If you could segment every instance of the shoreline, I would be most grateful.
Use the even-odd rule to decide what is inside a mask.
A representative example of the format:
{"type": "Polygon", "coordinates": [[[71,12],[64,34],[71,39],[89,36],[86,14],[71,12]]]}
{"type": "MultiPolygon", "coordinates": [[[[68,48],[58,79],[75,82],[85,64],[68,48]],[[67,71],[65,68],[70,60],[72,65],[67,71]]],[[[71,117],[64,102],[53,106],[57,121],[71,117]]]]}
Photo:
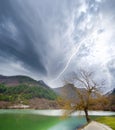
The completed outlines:
{"type": "MultiPolygon", "coordinates": [[[[31,108],[27,109],[29,108],[23,109],[15,109],[9,108],[11,109],[0,109],[0,115],[2,113],[6,113],[4,112],[9,113],[11,112],[12,114],[13,112],[16,113],[24,113],[24,112],[28,114],[37,114],[47,116],[62,116],[64,112],[64,110],[60,109],[29,109],[31,108]]],[[[107,111],[89,111],[89,116],[115,116],[115,112],[107,111]]],[[[83,111],[78,111],[74,113],[69,116],[84,116],[85,115],[83,111]]]]}

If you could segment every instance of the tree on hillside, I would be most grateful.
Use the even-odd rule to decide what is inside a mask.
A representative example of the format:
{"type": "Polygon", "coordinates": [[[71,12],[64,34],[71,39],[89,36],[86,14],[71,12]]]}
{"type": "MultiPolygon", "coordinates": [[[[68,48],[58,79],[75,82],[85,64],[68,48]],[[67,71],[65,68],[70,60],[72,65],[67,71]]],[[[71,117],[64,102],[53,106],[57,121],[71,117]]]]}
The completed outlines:
{"type": "MultiPolygon", "coordinates": [[[[104,104],[108,102],[107,101],[105,97],[104,97],[100,91],[100,87],[101,88],[103,84],[104,86],[104,81],[103,81],[99,83],[96,82],[93,77],[94,75],[94,73],[92,72],[88,72],[84,70],[81,70],[78,74],[74,73],[72,76],[71,81],[71,83],[67,81],[66,83],[71,86],[75,84],[75,86],[77,85],[77,87],[76,87],[72,87],[72,90],[76,93],[77,97],[78,98],[71,99],[73,98],[67,99],[68,98],[64,99],[64,98],[59,100],[59,103],[63,105],[63,108],[67,110],[66,113],[67,115],[71,113],[76,111],[77,110],[83,110],[85,113],[85,115],[87,122],[90,122],[90,119],[88,114],[88,110],[93,108],[91,108],[94,104],[95,103],[99,103],[97,104],[101,103],[102,105],[106,105],[104,104]]],[[[66,94],[68,94],[67,92],[66,94]]]]}

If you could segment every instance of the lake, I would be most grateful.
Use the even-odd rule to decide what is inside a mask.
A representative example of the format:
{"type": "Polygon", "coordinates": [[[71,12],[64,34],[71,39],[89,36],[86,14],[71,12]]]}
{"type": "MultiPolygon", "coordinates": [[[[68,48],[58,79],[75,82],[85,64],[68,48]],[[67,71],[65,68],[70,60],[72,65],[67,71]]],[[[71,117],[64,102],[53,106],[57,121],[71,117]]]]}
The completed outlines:
{"type": "MultiPolygon", "coordinates": [[[[80,114],[79,113],[79,112],[74,113],[72,116],[66,119],[63,119],[60,117],[62,114],[63,113],[62,110],[19,110],[15,109],[11,110],[7,109],[3,109],[5,110],[0,110],[0,130],[76,130],[76,128],[86,123],[84,116],[75,116],[80,114]]],[[[94,111],[90,111],[90,115],[100,115],[104,116],[107,115],[107,116],[111,115],[115,115],[115,113],[113,112],[109,112],[97,111],[99,112],[94,111]]],[[[82,113],[81,111],[81,115],[84,115],[83,111],[82,113]]]]}

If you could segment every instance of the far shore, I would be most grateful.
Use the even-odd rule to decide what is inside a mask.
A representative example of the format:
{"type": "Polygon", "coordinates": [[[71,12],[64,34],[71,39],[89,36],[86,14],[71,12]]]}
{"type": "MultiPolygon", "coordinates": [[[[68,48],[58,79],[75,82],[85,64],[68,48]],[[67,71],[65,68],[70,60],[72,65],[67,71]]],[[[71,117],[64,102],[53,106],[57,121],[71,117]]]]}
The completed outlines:
{"type": "Polygon", "coordinates": [[[12,109],[27,109],[31,107],[28,105],[18,104],[16,105],[10,106],[7,108],[12,109]]]}
{"type": "MultiPolygon", "coordinates": [[[[14,112],[20,113],[25,112],[28,114],[28,113],[37,114],[48,116],[62,116],[64,112],[64,110],[60,109],[31,109],[26,107],[28,106],[21,106],[18,108],[17,109],[18,106],[15,106],[15,107],[7,109],[0,109],[1,114],[3,111],[3,113],[6,112],[10,113],[11,111],[11,113],[14,112]],[[15,112],[14,110],[15,108],[15,112]],[[23,109],[24,108],[26,109],[23,109]]],[[[107,111],[89,111],[89,115],[92,116],[115,116],[115,112],[107,111]]],[[[77,111],[72,114],[70,115],[73,116],[80,116],[78,115],[83,116],[85,115],[83,111],[77,111]]]]}

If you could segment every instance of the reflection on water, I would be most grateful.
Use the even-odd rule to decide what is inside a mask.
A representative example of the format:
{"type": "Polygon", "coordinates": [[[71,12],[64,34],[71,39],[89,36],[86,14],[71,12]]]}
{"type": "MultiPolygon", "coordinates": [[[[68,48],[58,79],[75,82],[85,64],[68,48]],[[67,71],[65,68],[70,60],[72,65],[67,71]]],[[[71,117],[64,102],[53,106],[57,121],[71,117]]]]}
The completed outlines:
{"type": "MultiPolygon", "coordinates": [[[[13,109],[15,110],[2,109],[4,110],[0,110],[0,128],[1,130],[5,130],[9,128],[10,126],[10,129],[9,130],[43,130],[76,130],[78,126],[79,127],[86,123],[86,121],[84,117],[82,116],[75,116],[80,114],[83,115],[84,115],[84,112],[78,113],[80,112],[76,112],[72,115],[74,116],[69,117],[68,119],[62,120],[59,119],[63,112],[62,110],[21,110],[13,109]]],[[[95,111],[90,111],[89,113],[90,115],[103,116],[115,115],[115,112],[96,111],[95,111]]]]}
{"type": "Polygon", "coordinates": [[[76,130],[77,128],[78,126],[78,128],[86,123],[86,121],[84,117],[70,117],[70,118],[61,122],[49,129],[47,130],[76,130]]]}

